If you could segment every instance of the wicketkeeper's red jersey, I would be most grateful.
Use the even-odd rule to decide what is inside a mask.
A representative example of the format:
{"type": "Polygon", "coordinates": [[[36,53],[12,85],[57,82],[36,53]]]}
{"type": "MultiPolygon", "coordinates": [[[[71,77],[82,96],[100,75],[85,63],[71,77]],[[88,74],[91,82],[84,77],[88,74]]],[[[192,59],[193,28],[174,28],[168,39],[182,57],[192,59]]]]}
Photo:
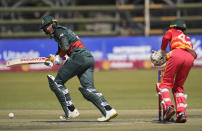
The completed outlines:
{"type": "Polygon", "coordinates": [[[168,44],[169,41],[170,43],[170,50],[177,49],[175,48],[188,49],[193,50],[193,46],[189,37],[183,33],[183,31],[175,29],[171,28],[173,29],[170,29],[167,31],[163,37],[161,47],[162,50],[166,50],[166,48],[168,44]]]}

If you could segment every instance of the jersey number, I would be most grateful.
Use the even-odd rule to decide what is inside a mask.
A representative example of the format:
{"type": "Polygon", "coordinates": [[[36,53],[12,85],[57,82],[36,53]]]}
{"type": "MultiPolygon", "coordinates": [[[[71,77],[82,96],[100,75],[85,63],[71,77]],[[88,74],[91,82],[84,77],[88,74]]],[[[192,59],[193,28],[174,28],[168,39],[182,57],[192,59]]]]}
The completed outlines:
{"type": "Polygon", "coordinates": [[[178,37],[179,39],[183,41],[183,43],[185,43],[187,45],[191,46],[191,41],[190,40],[186,40],[186,36],[184,34],[180,34],[178,37]]]}

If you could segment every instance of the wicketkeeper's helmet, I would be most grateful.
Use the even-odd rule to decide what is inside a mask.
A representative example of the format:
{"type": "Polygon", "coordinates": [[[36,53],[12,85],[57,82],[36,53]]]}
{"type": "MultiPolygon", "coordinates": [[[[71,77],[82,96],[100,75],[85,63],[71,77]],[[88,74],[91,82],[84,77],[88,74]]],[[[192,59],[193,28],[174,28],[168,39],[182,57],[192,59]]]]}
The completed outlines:
{"type": "Polygon", "coordinates": [[[57,21],[53,16],[44,16],[42,19],[42,21],[40,29],[42,29],[48,25],[54,23],[58,22],[57,21]]]}
{"type": "Polygon", "coordinates": [[[185,31],[186,29],[186,25],[184,21],[182,20],[177,19],[177,20],[172,21],[169,27],[172,28],[181,29],[179,30],[185,31]]]}

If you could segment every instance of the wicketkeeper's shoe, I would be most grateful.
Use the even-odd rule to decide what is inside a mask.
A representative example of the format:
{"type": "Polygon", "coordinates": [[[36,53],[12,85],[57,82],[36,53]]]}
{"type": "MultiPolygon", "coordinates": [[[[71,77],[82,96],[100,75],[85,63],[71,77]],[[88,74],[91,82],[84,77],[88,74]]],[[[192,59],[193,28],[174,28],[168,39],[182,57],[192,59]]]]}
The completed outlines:
{"type": "Polygon", "coordinates": [[[165,121],[169,121],[171,118],[175,113],[175,111],[173,107],[171,106],[167,108],[166,111],[166,112],[163,119],[165,121]]]}
{"type": "Polygon", "coordinates": [[[80,114],[78,110],[77,109],[73,109],[75,110],[71,112],[70,110],[69,112],[69,116],[63,115],[62,114],[59,118],[62,120],[65,120],[78,117],[80,114]]]}
{"type": "Polygon", "coordinates": [[[176,122],[177,123],[185,123],[187,121],[186,116],[184,112],[180,112],[177,117],[176,122]]]}
{"type": "Polygon", "coordinates": [[[100,118],[96,119],[101,122],[105,122],[110,120],[116,117],[118,114],[115,109],[110,109],[112,110],[106,111],[106,116],[104,116],[100,118]]]}

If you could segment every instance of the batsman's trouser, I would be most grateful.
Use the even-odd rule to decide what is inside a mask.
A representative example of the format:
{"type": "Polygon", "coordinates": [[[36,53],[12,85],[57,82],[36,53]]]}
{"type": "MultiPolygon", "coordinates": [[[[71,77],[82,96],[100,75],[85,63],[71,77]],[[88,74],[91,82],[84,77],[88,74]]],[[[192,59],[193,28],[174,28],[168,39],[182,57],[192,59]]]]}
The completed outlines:
{"type": "Polygon", "coordinates": [[[162,73],[160,87],[161,92],[163,99],[164,104],[165,102],[166,107],[173,106],[174,108],[174,106],[171,101],[171,99],[168,88],[172,88],[173,93],[175,101],[176,107],[176,111],[178,115],[179,112],[183,112],[186,113],[186,94],[185,96],[183,87],[184,83],[185,82],[190,70],[193,65],[194,57],[188,52],[182,49],[175,49],[171,51],[170,57],[167,62],[166,65],[164,72],[162,73]]]}
{"type": "MultiPolygon", "coordinates": [[[[97,91],[94,87],[94,60],[93,56],[89,53],[84,51],[81,55],[81,51],[78,55],[74,53],[74,55],[70,57],[71,58],[67,61],[65,63],[59,70],[55,80],[56,83],[62,85],[66,88],[64,85],[69,79],[77,75],[77,76],[79,79],[82,86],[82,89],[79,89],[84,97],[85,98],[94,104],[101,112],[105,117],[106,113],[104,106],[108,105],[108,104],[103,95],[97,91]]],[[[72,101],[69,95],[70,94],[66,95],[66,100],[68,101],[72,101]]]]}
{"type": "Polygon", "coordinates": [[[58,84],[62,84],[64,85],[68,80],[77,75],[81,83],[82,87],[87,88],[94,88],[94,81],[93,77],[94,69],[94,60],[92,56],[87,54],[75,54],[74,56],[70,57],[70,59],[66,61],[62,67],[60,68],[56,77],[55,80],[58,84]]]}

